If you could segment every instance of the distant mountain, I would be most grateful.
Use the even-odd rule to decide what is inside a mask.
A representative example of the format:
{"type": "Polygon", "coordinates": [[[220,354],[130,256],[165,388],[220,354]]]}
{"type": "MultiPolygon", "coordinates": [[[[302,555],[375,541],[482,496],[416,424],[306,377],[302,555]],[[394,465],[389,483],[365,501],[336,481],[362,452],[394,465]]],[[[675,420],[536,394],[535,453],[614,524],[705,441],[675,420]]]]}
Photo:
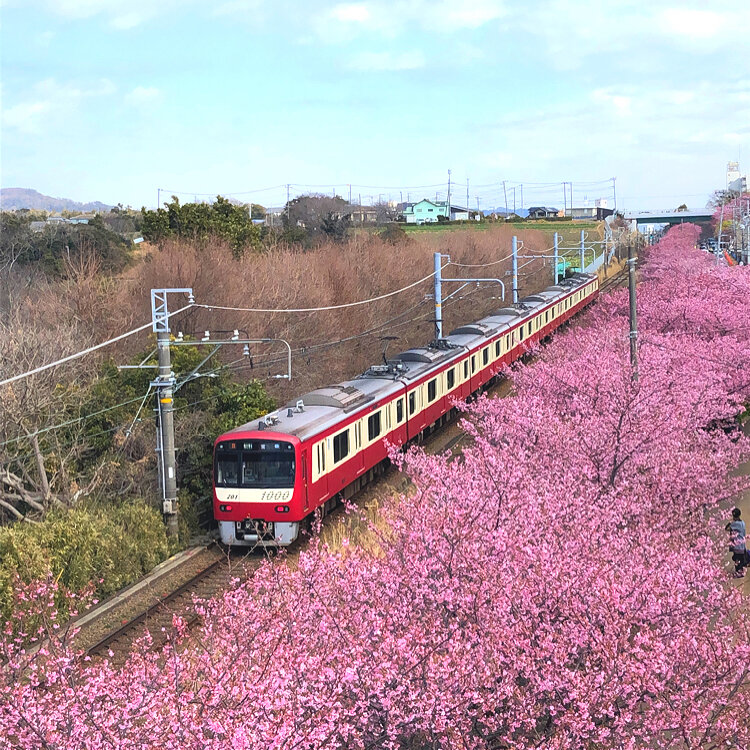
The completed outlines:
{"type": "Polygon", "coordinates": [[[32,209],[53,212],[59,212],[65,210],[87,212],[106,212],[113,207],[97,201],[84,203],[62,198],[56,198],[44,195],[33,189],[15,188],[1,188],[0,193],[0,209],[7,210],[32,209]]]}

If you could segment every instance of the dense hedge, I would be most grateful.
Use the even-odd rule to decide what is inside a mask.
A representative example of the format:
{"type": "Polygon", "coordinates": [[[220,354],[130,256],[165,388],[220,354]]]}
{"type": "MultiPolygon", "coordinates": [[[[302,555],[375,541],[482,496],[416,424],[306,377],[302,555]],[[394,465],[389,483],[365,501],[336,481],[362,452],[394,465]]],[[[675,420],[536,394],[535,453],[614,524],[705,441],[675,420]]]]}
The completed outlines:
{"type": "Polygon", "coordinates": [[[15,583],[18,577],[25,582],[42,579],[50,573],[58,583],[57,605],[65,620],[67,613],[66,593],[81,591],[92,581],[99,599],[116,591],[137,579],[167,557],[170,550],[159,511],[140,500],[106,508],[77,508],[67,511],[53,512],[40,524],[19,524],[0,528],[0,616],[6,620],[13,608],[15,583]]]}

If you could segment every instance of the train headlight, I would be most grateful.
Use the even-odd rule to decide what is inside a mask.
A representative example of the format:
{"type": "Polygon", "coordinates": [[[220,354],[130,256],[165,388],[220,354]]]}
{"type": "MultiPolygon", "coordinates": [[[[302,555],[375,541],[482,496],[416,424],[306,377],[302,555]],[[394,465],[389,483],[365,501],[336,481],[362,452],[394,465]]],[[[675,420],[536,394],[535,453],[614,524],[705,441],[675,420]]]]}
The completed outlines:
{"type": "Polygon", "coordinates": [[[274,508],[275,512],[280,513],[285,513],[289,512],[289,506],[285,505],[279,505],[274,508]]]}
{"type": "Polygon", "coordinates": [[[229,512],[231,511],[233,506],[229,504],[223,504],[219,506],[219,510],[222,512],[229,512]]]}

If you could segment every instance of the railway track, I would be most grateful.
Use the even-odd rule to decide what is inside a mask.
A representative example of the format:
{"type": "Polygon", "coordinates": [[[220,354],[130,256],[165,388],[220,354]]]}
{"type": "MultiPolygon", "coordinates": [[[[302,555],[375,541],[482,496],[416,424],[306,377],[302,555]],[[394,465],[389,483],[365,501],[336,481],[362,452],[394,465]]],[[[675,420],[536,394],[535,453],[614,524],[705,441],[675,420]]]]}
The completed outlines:
{"type": "Polygon", "coordinates": [[[128,617],[115,629],[109,631],[85,649],[85,654],[93,660],[107,658],[114,666],[123,664],[131,652],[135,642],[148,631],[153,639],[153,647],[157,649],[165,644],[175,616],[184,617],[190,629],[200,622],[200,617],[195,610],[194,599],[208,599],[225,590],[237,579],[246,580],[263,561],[265,557],[245,554],[236,558],[224,552],[215,544],[206,549],[214,554],[214,559],[192,575],[189,579],[165,595],[154,594],[155,601],[149,606],[128,617]]]}
{"type": "Polygon", "coordinates": [[[617,272],[612,276],[607,278],[600,282],[599,290],[600,294],[606,293],[622,287],[626,286],[628,281],[628,270],[627,265],[625,267],[617,272]]]}
{"type": "MultiPolygon", "coordinates": [[[[266,560],[264,555],[257,553],[244,554],[233,559],[232,554],[224,552],[214,543],[205,551],[211,551],[215,558],[170,592],[162,595],[154,594],[152,604],[123,620],[119,626],[105,634],[86,648],[85,653],[93,660],[107,657],[112,664],[123,664],[130,653],[135,642],[148,630],[153,639],[153,646],[157,649],[164,645],[171,630],[174,615],[183,617],[191,628],[200,623],[200,617],[195,610],[194,600],[211,598],[227,589],[235,579],[245,580],[266,560]]],[[[443,427],[430,435],[423,447],[430,452],[439,452],[460,450],[460,446],[468,434],[460,429],[458,420],[452,420],[443,427]]],[[[605,293],[627,285],[628,273],[626,267],[603,281],[600,286],[600,293],[605,293]]],[[[511,390],[507,381],[500,381],[487,390],[491,395],[504,396],[511,390]]],[[[381,481],[375,481],[359,494],[373,490],[381,481]]]]}

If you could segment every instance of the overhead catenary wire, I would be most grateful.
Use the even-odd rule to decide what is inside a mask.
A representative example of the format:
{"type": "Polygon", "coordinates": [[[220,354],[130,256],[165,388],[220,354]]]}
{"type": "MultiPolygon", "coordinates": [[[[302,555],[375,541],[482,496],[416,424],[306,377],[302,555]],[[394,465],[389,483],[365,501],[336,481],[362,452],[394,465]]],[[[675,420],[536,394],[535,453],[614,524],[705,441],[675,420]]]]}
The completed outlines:
{"type": "MultiPolygon", "coordinates": [[[[0,385],[17,380],[55,366],[115,342],[151,326],[150,323],[70,356],[7,380],[0,383],[0,385]]],[[[107,412],[112,411],[141,400],[140,396],[95,412],[41,429],[32,434],[39,435],[54,430],[73,425],[107,412]]],[[[392,322],[412,312],[426,301],[422,300],[416,305],[392,319],[380,324],[376,327],[365,332],[343,339],[340,343],[369,335],[392,322]]],[[[415,286],[434,275],[434,273],[400,290],[395,291],[374,299],[349,304],[363,304],[390,296],[415,286]]],[[[207,307],[211,310],[212,306],[203,306],[192,303],[170,314],[170,317],[193,307],[207,307]]],[[[24,436],[19,436],[0,443],[0,447],[23,440],[24,436]]],[[[297,351],[307,351],[308,347],[300,347],[297,351]]],[[[228,366],[225,365],[214,370],[218,372],[228,366]]]]}
{"type": "MultiPolygon", "coordinates": [[[[191,303],[175,311],[168,313],[168,318],[192,308],[201,308],[209,310],[221,310],[239,312],[279,313],[306,313],[348,308],[376,302],[396,295],[409,290],[428,280],[434,276],[434,272],[402,288],[369,299],[337,305],[309,308],[290,308],[279,309],[245,308],[226,306],[191,303]]],[[[93,352],[117,342],[151,327],[153,323],[149,322],[110,339],[55,361],[0,381],[0,387],[79,358],[93,352]]]]}
{"type": "MultiPolygon", "coordinates": [[[[387,330],[396,330],[400,328],[422,322],[431,322],[433,313],[431,312],[391,326],[394,321],[409,314],[422,305],[426,304],[429,300],[423,300],[414,307],[394,318],[381,324],[373,329],[341,339],[318,343],[293,349],[293,351],[304,356],[318,354],[336,346],[362,338],[375,335],[387,326],[391,327],[387,330]]],[[[273,355],[267,355],[267,359],[261,356],[256,358],[258,367],[266,367],[286,360],[283,356],[273,355]]],[[[466,293],[445,302],[444,307],[454,304],[476,293],[477,289],[471,289],[466,293]]],[[[230,370],[235,373],[248,369],[254,369],[255,365],[244,364],[230,370]]]]}
{"type": "Polygon", "coordinates": [[[236,312],[267,313],[301,313],[318,312],[348,308],[376,302],[396,295],[409,290],[430,279],[435,276],[434,272],[400,289],[377,296],[369,299],[335,305],[307,308],[282,308],[278,309],[258,308],[247,308],[217,305],[199,304],[194,304],[193,307],[202,308],[209,310],[220,310],[236,312]]]}
{"type": "MultiPolygon", "coordinates": [[[[91,353],[152,327],[152,321],[115,337],[50,363],[38,367],[31,370],[0,381],[0,387],[66,363],[91,353]]],[[[168,313],[167,317],[171,317],[191,308],[195,305],[191,303],[173,312],[168,313]]]]}
{"type": "Polygon", "coordinates": [[[0,443],[1,447],[33,437],[44,434],[48,432],[77,424],[83,422],[96,416],[116,410],[128,405],[138,402],[146,397],[139,396],[88,414],[53,425],[42,428],[33,432],[28,435],[14,437],[0,443]]]}

